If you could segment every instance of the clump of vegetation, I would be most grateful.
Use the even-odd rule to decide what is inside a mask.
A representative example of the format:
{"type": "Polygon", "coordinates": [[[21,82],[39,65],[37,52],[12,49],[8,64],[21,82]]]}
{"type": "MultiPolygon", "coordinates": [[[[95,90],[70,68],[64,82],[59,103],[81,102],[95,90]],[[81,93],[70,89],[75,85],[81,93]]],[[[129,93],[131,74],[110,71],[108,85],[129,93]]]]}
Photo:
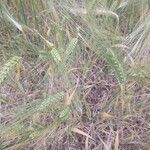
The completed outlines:
{"type": "Polygon", "coordinates": [[[82,1],[78,0],[30,0],[26,1],[20,0],[1,0],[0,7],[0,60],[0,131],[0,149],[11,149],[15,150],[20,149],[55,149],[62,150],[73,149],[77,150],[82,149],[88,150],[105,149],[109,150],[114,149],[116,150],[149,149],[150,145],[149,141],[150,137],[149,131],[150,117],[150,62],[149,58],[150,54],[149,44],[150,36],[150,4],[149,0],[89,0],[82,1]]]}

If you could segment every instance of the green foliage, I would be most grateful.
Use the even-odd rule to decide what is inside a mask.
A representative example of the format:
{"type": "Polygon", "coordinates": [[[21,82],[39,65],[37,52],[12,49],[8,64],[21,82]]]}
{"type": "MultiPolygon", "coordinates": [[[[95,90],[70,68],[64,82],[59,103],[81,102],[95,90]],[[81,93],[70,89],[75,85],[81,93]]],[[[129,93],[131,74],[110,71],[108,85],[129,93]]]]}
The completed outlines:
{"type": "MultiPolygon", "coordinates": [[[[33,118],[34,115],[39,114],[43,112],[46,112],[49,107],[48,113],[49,112],[53,113],[53,107],[57,107],[55,106],[58,105],[64,96],[64,92],[60,92],[53,95],[48,97],[49,98],[42,100],[37,101],[39,102],[34,102],[29,105],[19,108],[18,109],[16,113],[16,117],[11,123],[4,127],[0,128],[3,131],[0,133],[1,137],[3,135],[7,136],[12,135],[20,137],[22,139],[25,135],[26,133],[26,138],[21,142],[25,143],[29,143],[30,141],[43,135],[49,133],[49,129],[52,128],[57,128],[59,124],[57,123],[61,122],[59,120],[53,123],[54,124],[50,126],[45,128],[42,126],[38,126],[38,124],[33,123],[31,128],[25,125],[24,121],[27,119],[27,120],[33,118]]],[[[63,117],[60,117],[61,120],[65,118],[68,112],[65,111],[65,112],[64,116],[62,111],[61,116],[63,117]]],[[[57,118],[57,116],[54,117],[57,118]]]]}

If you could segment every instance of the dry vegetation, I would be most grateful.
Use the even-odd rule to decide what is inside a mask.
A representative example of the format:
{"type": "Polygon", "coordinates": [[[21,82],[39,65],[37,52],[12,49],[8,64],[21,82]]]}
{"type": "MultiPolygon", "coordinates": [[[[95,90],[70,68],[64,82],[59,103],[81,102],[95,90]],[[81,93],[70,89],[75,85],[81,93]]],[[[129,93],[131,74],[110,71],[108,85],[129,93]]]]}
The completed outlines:
{"type": "Polygon", "coordinates": [[[150,150],[150,53],[150,0],[61,0],[1,0],[0,5],[0,106],[0,150],[104,150],[150,150]]]}

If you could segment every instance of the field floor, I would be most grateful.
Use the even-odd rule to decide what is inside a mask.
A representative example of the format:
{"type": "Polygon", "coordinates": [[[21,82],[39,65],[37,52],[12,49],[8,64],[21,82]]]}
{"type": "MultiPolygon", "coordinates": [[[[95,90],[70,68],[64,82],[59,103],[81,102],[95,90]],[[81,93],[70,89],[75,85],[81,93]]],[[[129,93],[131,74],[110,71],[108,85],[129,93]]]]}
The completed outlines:
{"type": "Polygon", "coordinates": [[[149,0],[80,0],[38,0],[15,0],[11,1],[7,0],[1,0],[0,5],[0,150],[150,150],[150,4],[149,0]]]}

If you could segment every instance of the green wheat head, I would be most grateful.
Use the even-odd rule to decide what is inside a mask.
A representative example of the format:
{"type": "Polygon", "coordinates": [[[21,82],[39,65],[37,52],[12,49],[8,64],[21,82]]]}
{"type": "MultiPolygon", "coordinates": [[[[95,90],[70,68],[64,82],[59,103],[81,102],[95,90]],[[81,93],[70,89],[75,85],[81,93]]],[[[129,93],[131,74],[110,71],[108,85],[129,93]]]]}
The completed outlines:
{"type": "Polygon", "coordinates": [[[11,58],[7,61],[6,65],[5,63],[4,65],[0,70],[0,84],[2,84],[6,78],[9,73],[11,69],[13,69],[16,64],[18,64],[21,59],[21,57],[15,56],[11,58]]]}
{"type": "Polygon", "coordinates": [[[58,64],[62,61],[61,60],[60,54],[59,54],[57,49],[53,48],[51,51],[51,55],[57,65],[58,64]]]}
{"type": "Polygon", "coordinates": [[[62,100],[65,94],[63,91],[61,92],[59,92],[53,95],[51,95],[46,98],[42,100],[40,100],[36,102],[30,103],[30,105],[26,105],[25,107],[21,108],[19,107],[16,113],[18,119],[20,116],[23,120],[24,119],[30,116],[35,114],[35,113],[43,111],[49,107],[50,106],[52,107],[62,100]]]}
{"type": "Polygon", "coordinates": [[[107,49],[106,53],[105,54],[104,53],[105,57],[115,71],[115,73],[117,77],[119,83],[122,84],[126,81],[126,75],[124,71],[124,69],[122,65],[118,59],[116,55],[111,49],[107,49]]]}
{"type": "Polygon", "coordinates": [[[51,103],[55,103],[63,99],[64,95],[64,92],[60,92],[54,95],[49,97],[42,102],[41,103],[37,108],[37,112],[38,111],[42,110],[48,107],[51,103]]]}
{"type": "MultiPolygon", "coordinates": [[[[24,119],[28,118],[29,116],[31,117],[36,113],[40,113],[40,112],[45,110],[46,109],[51,105],[53,108],[52,104],[56,104],[58,102],[63,99],[64,95],[64,92],[59,92],[55,94],[50,96],[42,101],[41,103],[41,99],[36,105],[34,102],[32,106],[31,104],[31,109],[28,105],[24,107],[20,108],[16,114],[16,118],[10,125],[0,128],[3,131],[0,134],[1,135],[5,134],[6,135],[13,134],[11,133],[19,134],[23,128],[24,127],[23,123],[22,123],[24,119]],[[22,112],[20,112],[20,110],[21,108],[22,112]]],[[[67,115],[67,112],[63,112],[65,113],[64,116],[62,111],[60,117],[61,118],[67,115]]]]}
{"type": "Polygon", "coordinates": [[[66,58],[67,59],[69,59],[69,57],[73,52],[76,46],[77,46],[78,38],[73,38],[69,43],[67,47],[65,52],[66,58]]]}

